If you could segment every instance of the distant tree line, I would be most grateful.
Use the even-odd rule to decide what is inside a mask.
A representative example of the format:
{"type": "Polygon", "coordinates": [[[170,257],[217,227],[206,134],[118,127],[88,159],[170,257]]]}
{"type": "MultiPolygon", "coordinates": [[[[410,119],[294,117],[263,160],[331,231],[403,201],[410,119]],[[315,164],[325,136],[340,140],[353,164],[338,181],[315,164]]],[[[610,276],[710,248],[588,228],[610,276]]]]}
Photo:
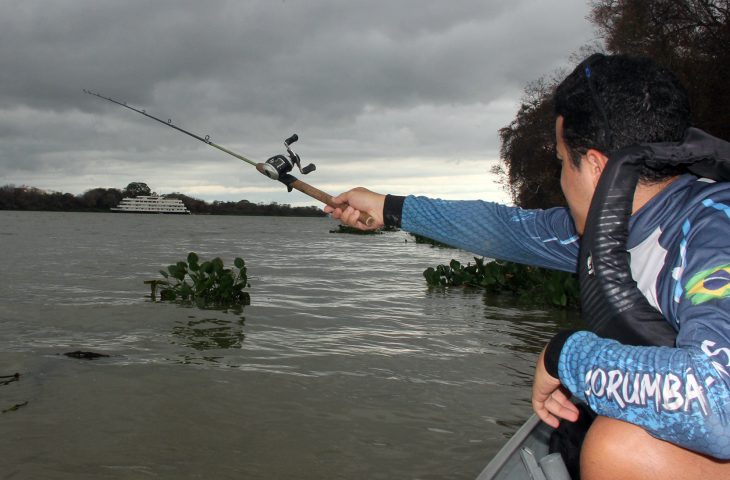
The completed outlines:
{"type": "MultiPolygon", "coordinates": [[[[124,197],[135,197],[141,195],[157,195],[143,182],[132,182],[125,189],[107,188],[95,188],[78,195],[68,193],[50,192],[33,187],[9,185],[0,187],[0,210],[74,211],[97,212],[109,212],[111,208],[117,206],[124,197]]],[[[235,202],[227,202],[215,201],[211,203],[179,193],[161,195],[164,197],[180,199],[193,214],[234,215],[306,216],[311,217],[326,216],[319,207],[293,207],[288,204],[279,204],[275,202],[268,204],[250,202],[246,200],[235,202]]]]}
{"type": "MultiPolygon", "coordinates": [[[[580,57],[599,51],[614,54],[627,54],[647,56],[675,72],[688,90],[690,97],[693,124],[720,138],[730,141],[730,19],[730,0],[600,0],[591,2],[590,19],[603,41],[603,45],[585,46],[580,57]]],[[[520,108],[514,120],[500,131],[502,164],[493,170],[499,174],[514,203],[524,208],[544,208],[565,204],[559,185],[560,166],[555,157],[552,97],[555,88],[566,72],[554,72],[528,85],[520,108]]]]}

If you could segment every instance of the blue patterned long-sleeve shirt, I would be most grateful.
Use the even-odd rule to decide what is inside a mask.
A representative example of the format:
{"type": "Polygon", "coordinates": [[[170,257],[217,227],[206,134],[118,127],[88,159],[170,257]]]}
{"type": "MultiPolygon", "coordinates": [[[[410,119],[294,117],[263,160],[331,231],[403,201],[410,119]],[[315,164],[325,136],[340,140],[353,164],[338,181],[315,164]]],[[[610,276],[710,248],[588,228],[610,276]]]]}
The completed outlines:
{"type": "MultiPolygon", "coordinates": [[[[675,348],[630,346],[583,331],[571,335],[561,351],[558,369],[561,382],[577,397],[587,403],[599,414],[639,425],[655,437],[717,458],[730,459],[730,183],[714,183],[687,175],[677,179],[631,217],[628,243],[633,277],[651,305],[658,310],[678,332],[675,348]]],[[[575,272],[580,241],[567,209],[527,210],[481,201],[448,201],[409,196],[405,200],[402,213],[402,228],[484,256],[575,272]]]]}

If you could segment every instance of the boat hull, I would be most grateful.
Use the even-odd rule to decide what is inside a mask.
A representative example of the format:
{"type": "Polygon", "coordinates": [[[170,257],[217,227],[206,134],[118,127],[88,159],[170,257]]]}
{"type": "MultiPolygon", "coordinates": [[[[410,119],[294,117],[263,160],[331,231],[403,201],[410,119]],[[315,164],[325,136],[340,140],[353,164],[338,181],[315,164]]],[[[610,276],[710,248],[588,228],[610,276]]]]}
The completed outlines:
{"type": "Polygon", "coordinates": [[[177,215],[189,215],[192,213],[188,211],[184,212],[177,212],[155,211],[142,211],[128,210],[113,208],[109,209],[115,213],[121,213],[144,214],[154,214],[177,215]]]}
{"type": "Polygon", "coordinates": [[[541,421],[534,413],[493,458],[475,480],[535,480],[539,479],[554,480],[571,480],[558,454],[549,454],[549,440],[553,429],[541,421]]]}

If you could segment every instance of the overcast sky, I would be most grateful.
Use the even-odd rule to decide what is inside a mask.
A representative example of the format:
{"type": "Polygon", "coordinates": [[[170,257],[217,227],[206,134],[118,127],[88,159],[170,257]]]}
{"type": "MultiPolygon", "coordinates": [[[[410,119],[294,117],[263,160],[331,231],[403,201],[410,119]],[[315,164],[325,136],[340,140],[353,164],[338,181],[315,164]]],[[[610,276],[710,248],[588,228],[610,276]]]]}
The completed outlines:
{"type": "Polygon", "coordinates": [[[359,184],[384,193],[421,194],[444,198],[508,200],[488,170],[498,161],[498,130],[514,119],[525,84],[569,64],[569,57],[594,38],[586,0],[555,0],[395,1],[250,0],[228,1],[116,0],[0,1],[0,184],[24,185],[77,194],[96,187],[122,188],[132,181],[146,182],[157,193],[181,192],[205,200],[241,200],[309,205],[318,204],[299,192],[290,193],[239,160],[133,112],[81,92],[85,88],[124,101],[258,161],[283,152],[282,140],[296,131],[301,139],[294,146],[304,163],[316,163],[317,171],[301,179],[333,195],[359,184]]]}

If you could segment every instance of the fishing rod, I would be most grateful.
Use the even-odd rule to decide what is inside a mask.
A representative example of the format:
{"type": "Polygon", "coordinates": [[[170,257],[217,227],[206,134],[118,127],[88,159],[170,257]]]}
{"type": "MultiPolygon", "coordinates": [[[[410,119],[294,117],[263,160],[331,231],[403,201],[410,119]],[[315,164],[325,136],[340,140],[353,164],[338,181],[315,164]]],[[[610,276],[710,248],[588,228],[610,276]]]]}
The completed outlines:
{"type": "MultiPolygon", "coordinates": [[[[302,168],[300,156],[292,150],[291,145],[298,140],[298,135],[294,134],[283,141],[288,155],[274,155],[263,163],[254,161],[213,142],[208,134],[204,137],[184,129],[174,124],[171,119],[165,121],[142,110],[133,107],[128,104],[83,88],[84,93],[95,96],[131,110],[196,139],[253,166],[261,173],[273,180],[277,180],[284,184],[289,192],[295,189],[313,198],[334,208],[345,209],[348,205],[334,202],[332,196],[296,178],[289,173],[296,166],[301,174],[305,175],[315,170],[316,166],[312,163],[302,168]]],[[[374,221],[373,217],[361,211],[359,219],[363,224],[370,226],[374,221]]]]}

